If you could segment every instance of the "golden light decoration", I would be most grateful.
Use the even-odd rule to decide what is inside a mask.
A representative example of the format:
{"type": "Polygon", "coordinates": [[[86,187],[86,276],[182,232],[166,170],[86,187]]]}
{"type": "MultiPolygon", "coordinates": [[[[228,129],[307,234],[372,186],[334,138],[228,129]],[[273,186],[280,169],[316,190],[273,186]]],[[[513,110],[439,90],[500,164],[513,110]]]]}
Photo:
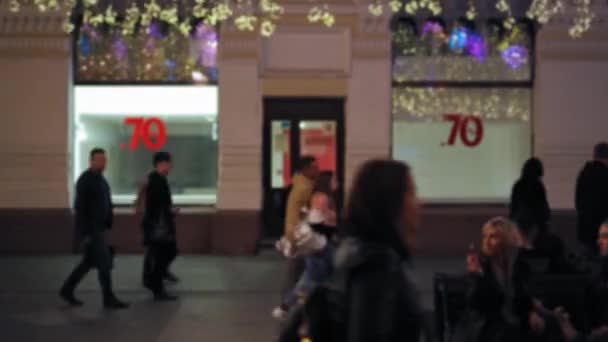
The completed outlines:
{"type": "Polygon", "coordinates": [[[257,22],[257,18],[255,16],[251,15],[244,15],[237,17],[235,20],[235,25],[239,30],[244,31],[253,31],[257,22]]]}
{"type": "Polygon", "coordinates": [[[374,16],[381,16],[383,13],[383,5],[380,3],[373,3],[368,6],[368,8],[369,12],[374,16]]]}
{"type": "Polygon", "coordinates": [[[410,87],[392,89],[392,114],[398,118],[410,121],[442,121],[445,112],[458,113],[464,113],[480,117],[487,120],[498,121],[523,122],[529,121],[530,113],[530,102],[531,90],[523,88],[519,89],[482,88],[476,89],[430,87],[421,88],[410,87]]]}
{"type": "Polygon", "coordinates": [[[419,10],[427,9],[431,14],[435,16],[439,15],[442,11],[442,7],[439,0],[409,0],[404,7],[406,13],[411,15],[415,15],[419,10]]]}
{"type": "Polygon", "coordinates": [[[496,9],[500,12],[507,15],[503,22],[503,25],[506,29],[511,30],[514,26],[516,22],[515,18],[513,16],[510,4],[507,0],[498,0],[496,4],[496,9]]]}
{"type": "Polygon", "coordinates": [[[589,30],[593,19],[594,15],[591,11],[591,0],[575,0],[577,15],[574,20],[574,25],[569,29],[569,33],[572,37],[577,38],[581,37],[583,33],[589,30]]]}
{"type": "Polygon", "coordinates": [[[477,16],[477,12],[475,4],[475,0],[469,0],[468,8],[465,16],[468,20],[473,21],[476,17],[477,16]]]}
{"type": "Polygon", "coordinates": [[[544,24],[548,22],[554,16],[558,14],[563,13],[564,9],[563,0],[533,0],[529,9],[527,12],[527,16],[531,19],[537,20],[540,24],[544,24]]]}
{"type": "Polygon", "coordinates": [[[313,23],[322,22],[325,26],[329,27],[333,26],[335,22],[335,18],[333,14],[329,10],[327,4],[322,6],[315,6],[310,9],[308,14],[308,18],[309,22],[313,23]]]}
{"type": "MultiPolygon", "coordinates": [[[[176,0],[171,1],[151,0],[128,0],[114,1],[82,0],[84,23],[96,26],[100,25],[119,26],[123,35],[132,35],[139,23],[143,26],[149,25],[152,20],[160,20],[176,28],[183,34],[188,34],[187,29],[192,27],[186,23],[187,18],[202,19],[206,24],[214,26],[225,21],[231,20],[238,30],[253,31],[259,22],[261,35],[267,36],[276,30],[276,23],[285,11],[279,0],[192,0],[188,1],[176,0]]],[[[554,17],[563,13],[567,10],[571,10],[572,24],[568,32],[574,38],[580,37],[590,29],[595,16],[592,9],[592,0],[532,0],[525,15],[541,24],[547,23],[554,17]],[[565,7],[566,1],[574,5],[565,7]]],[[[441,0],[371,0],[367,4],[367,12],[376,17],[386,15],[388,9],[394,13],[403,12],[410,15],[415,15],[421,11],[428,11],[430,15],[439,16],[442,12],[441,0]]],[[[25,8],[32,8],[44,13],[52,11],[60,11],[66,14],[62,27],[68,34],[74,30],[74,25],[71,21],[77,0],[0,0],[0,6],[5,6],[11,12],[16,13],[25,8]]],[[[312,23],[321,23],[329,27],[335,25],[336,17],[325,5],[321,5],[316,1],[312,1],[308,13],[308,20],[312,23]]],[[[490,0],[504,17],[503,25],[508,29],[512,28],[516,21],[513,15],[511,2],[516,0],[490,0]]],[[[474,20],[479,15],[475,4],[476,0],[469,0],[465,15],[467,19],[474,20]]]]}
{"type": "Polygon", "coordinates": [[[388,3],[389,6],[393,12],[399,12],[403,6],[402,2],[398,0],[390,0],[388,3]]]}
{"type": "Polygon", "coordinates": [[[267,37],[271,36],[274,32],[276,28],[276,25],[270,20],[266,19],[261,23],[260,30],[260,34],[263,36],[267,37]]]}

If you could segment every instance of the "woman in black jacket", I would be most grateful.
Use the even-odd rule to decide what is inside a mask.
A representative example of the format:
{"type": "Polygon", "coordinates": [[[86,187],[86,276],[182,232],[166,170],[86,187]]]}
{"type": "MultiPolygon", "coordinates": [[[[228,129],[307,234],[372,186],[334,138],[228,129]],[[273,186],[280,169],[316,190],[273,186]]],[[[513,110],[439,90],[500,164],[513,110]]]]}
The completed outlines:
{"type": "Polygon", "coordinates": [[[345,241],[338,248],[335,261],[336,273],[347,274],[347,306],[349,310],[346,316],[346,327],[345,342],[360,342],[419,341],[422,320],[417,291],[408,273],[407,263],[410,259],[410,248],[414,239],[417,207],[415,185],[408,166],[401,162],[386,160],[374,160],[366,163],[360,170],[355,180],[345,213],[344,226],[345,241]]]}
{"type": "Polygon", "coordinates": [[[544,172],[542,162],[536,158],[530,158],[524,164],[520,178],[514,185],[512,191],[509,209],[509,216],[512,221],[517,223],[524,234],[527,236],[535,230],[540,234],[544,234],[548,229],[548,225],[550,218],[550,210],[546,196],[546,191],[542,179],[544,172]]]}

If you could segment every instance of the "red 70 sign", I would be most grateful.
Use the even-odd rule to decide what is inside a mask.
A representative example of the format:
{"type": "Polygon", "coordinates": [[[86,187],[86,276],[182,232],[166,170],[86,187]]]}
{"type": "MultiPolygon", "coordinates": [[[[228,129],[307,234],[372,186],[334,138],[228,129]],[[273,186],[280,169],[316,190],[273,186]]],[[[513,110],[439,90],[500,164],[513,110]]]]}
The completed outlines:
{"type": "Polygon", "coordinates": [[[442,146],[448,145],[452,147],[455,143],[458,136],[464,145],[472,148],[477,146],[482,142],[484,130],[483,123],[480,117],[471,115],[453,114],[444,114],[444,121],[452,121],[452,128],[447,143],[443,143],[442,146]],[[469,127],[471,123],[474,127],[469,127]]]}
{"type": "MultiPolygon", "coordinates": [[[[133,150],[137,149],[140,140],[143,140],[144,146],[150,150],[158,150],[163,146],[166,140],[166,129],[164,123],[158,118],[143,118],[127,117],[124,121],[124,125],[133,125],[134,128],[129,145],[129,149],[133,150]],[[155,125],[157,130],[154,134],[150,132],[150,126],[155,125]],[[155,138],[153,142],[152,136],[155,138]]],[[[120,147],[124,148],[125,144],[121,144],[120,147]]]]}

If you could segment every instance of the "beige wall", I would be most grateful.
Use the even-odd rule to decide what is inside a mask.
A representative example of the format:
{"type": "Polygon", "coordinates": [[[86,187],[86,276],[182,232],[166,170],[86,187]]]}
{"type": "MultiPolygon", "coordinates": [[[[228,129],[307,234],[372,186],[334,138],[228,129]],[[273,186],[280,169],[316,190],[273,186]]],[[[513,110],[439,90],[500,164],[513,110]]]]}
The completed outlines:
{"type": "Polygon", "coordinates": [[[386,58],[378,58],[370,59],[358,58],[353,61],[353,72],[349,84],[349,90],[346,109],[346,160],[345,181],[348,189],[358,167],[365,161],[371,158],[384,157],[390,157],[391,117],[391,99],[390,60],[386,58]]]}
{"type": "Polygon", "coordinates": [[[41,17],[36,21],[30,20],[32,15],[25,13],[18,15],[0,13],[0,125],[0,153],[2,160],[0,171],[0,208],[64,208],[68,206],[68,117],[69,91],[69,47],[68,40],[60,31],[61,18],[41,17]],[[4,20],[8,14],[11,20],[4,20]]]}
{"type": "Polygon", "coordinates": [[[574,193],[576,177],[584,162],[591,158],[592,150],[595,143],[601,140],[608,141],[608,25],[596,23],[590,32],[581,39],[573,40],[565,33],[567,28],[561,25],[545,27],[539,34],[537,50],[538,54],[534,97],[535,109],[535,153],[545,162],[545,179],[550,203],[553,208],[571,209],[574,205],[574,193]]]}
{"type": "Polygon", "coordinates": [[[262,142],[261,133],[262,128],[260,91],[257,76],[257,68],[254,60],[229,60],[220,62],[219,74],[221,73],[219,99],[220,114],[218,119],[219,157],[218,209],[259,209],[261,205],[262,192],[261,179],[262,160],[261,146],[262,142]]]}

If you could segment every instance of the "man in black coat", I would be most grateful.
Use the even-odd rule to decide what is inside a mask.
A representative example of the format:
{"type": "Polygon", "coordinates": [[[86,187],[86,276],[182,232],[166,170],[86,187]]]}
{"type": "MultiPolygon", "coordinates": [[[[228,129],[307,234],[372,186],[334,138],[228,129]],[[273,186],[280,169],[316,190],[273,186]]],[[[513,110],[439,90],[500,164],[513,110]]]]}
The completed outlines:
{"type": "Polygon", "coordinates": [[[590,256],[597,256],[597,242],[598,230],[603,221],[608,219],[608,143],[598,143],[594,149],[594,160],[587,162],[582,171],[579,173],[576,186],[576,195],[575,200],[578,217],[577,235],[579,241],[587,247],[590,256]]]}
{"type": "Polygon", "coordinates": [[[104,307],[111,309],[120,309],[127,308],[128,304],[118,300],[113,292],[111,280],[112,258],[112,252],[105,240],[105,232],[111,228],[113,219],[113,208],[109,186],[102,174],[105,168],[106,161],[105,150],[97,148],[90,152],[90,166],[79,178],[76,185],[75,208],[75,226],[84,243],[84,253],[82,259],[66,280],[60,291],[60,296],[72,306],[80,306],[84,304],[74,296],[74,290],[87,273],[93,268],[97,268],[99,281],[102,289],[104,307]]]}
{"type": "Polygon", "coordinates": [[[169,295],[166,291],[163,281],[169,273],[168,269],[177,254],[175,218],[177,211],[173,206],[169,184],[167,178],[171,168],[171,155],[166,152],[157,152],[154,156],[153,164],[155,169],[149,174],[145,192],[145,206],[142,226],[144,234],[144,245],[148,248],[144,260],[144,285],[152,291],[156,300],[176,300],[175,296],[169,295]]]}

